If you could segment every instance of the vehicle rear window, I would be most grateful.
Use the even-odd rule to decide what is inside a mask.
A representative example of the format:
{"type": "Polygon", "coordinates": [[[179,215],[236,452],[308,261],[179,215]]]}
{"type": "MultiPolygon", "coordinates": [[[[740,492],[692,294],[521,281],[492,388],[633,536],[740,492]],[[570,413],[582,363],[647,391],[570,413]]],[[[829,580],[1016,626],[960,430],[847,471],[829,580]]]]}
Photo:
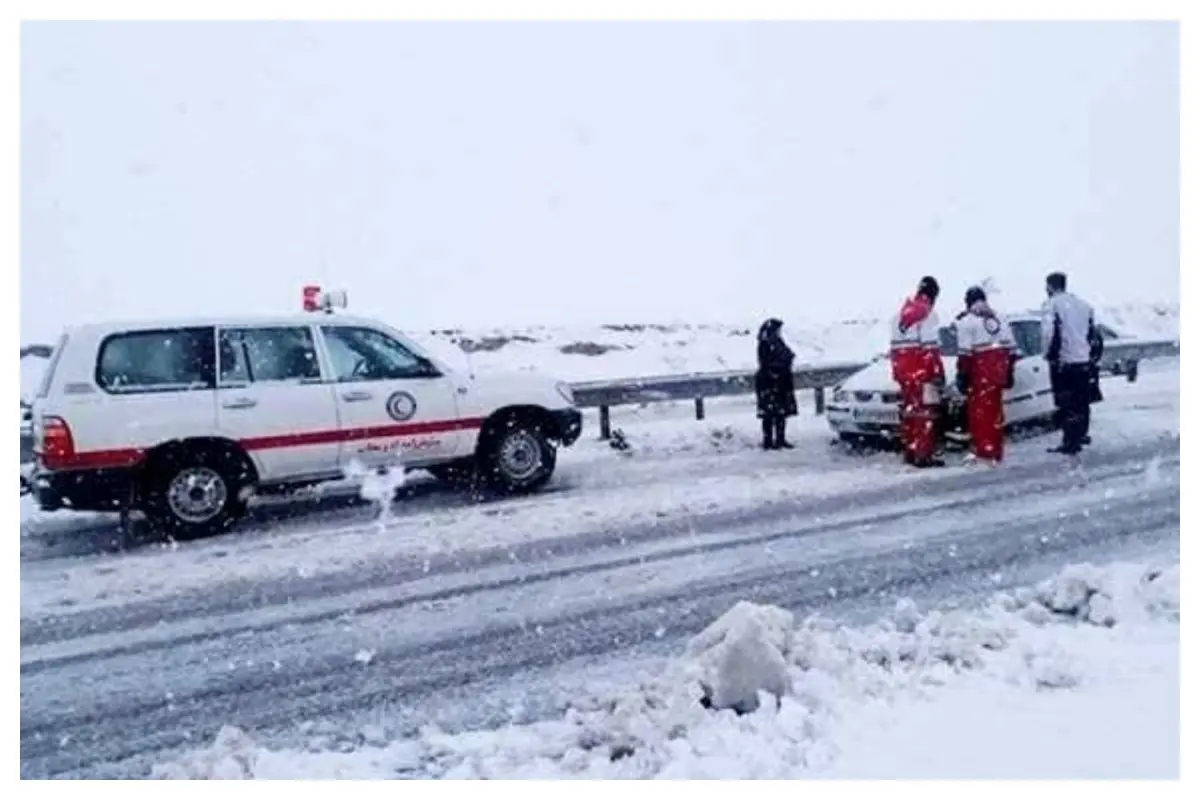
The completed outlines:
{"type": "Polygon", "coordinates": [[[112,393],[183,391],[214,388],[214,328],[197,327],[129,332],[108,336],[101,345],[96,370],[96,381],[101,388],[112,393]]]}
{"type": "Polygon", "coordinates": [[[40,399],[48,396],[55,372],[68,338],[66,334],[62,334],[51,353],[49,360],[44,370],[37,390],[36,397],[40,399]]]}

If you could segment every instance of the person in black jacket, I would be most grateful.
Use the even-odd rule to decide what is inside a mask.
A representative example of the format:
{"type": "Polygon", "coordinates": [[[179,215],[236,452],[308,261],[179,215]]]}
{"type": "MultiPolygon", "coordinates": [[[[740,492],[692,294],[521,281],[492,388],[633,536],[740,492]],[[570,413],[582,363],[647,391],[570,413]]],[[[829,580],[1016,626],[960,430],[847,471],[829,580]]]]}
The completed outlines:
{"type": "Polygon", "coordinates": [[[781,337],[782,320],[772,318],[763,323],[759,331],[757,347],[758,368],[755,378],[757,401],[757,414],[762,423],[764,450],[792,449],[793,445],[786,440],[786,418],[797,414],[793,371],[794,354],[781,337]]]}

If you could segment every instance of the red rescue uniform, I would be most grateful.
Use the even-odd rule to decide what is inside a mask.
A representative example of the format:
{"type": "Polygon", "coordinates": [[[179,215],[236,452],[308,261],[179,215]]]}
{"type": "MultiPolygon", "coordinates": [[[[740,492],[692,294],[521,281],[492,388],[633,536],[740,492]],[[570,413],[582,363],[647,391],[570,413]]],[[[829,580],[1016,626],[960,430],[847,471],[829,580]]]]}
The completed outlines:
{"type": "Polygon", "coordinates": [[[957,323],[958,355],[957,365],[958,383],[965,393],[968,424],[973,454],[980,459],[998,462],[1004,458],[1004,391],[1012,386],[1014,368],[1017,352],[1010,326],[983,301],[976,301],[957,323]]]}
{"type": "Polygon", "coordinates": [[[945,382],[945,372],[939,346],[938,321],[931,299],[919,293],[906,301],[892,324],[890,355],[893,378],[899,385],[901,397],[900,418],[900,436],[906,460],[911,463],[929,462],[935,456],[939,437],[938,421],[941,407],[941,388],[945,382]]]}

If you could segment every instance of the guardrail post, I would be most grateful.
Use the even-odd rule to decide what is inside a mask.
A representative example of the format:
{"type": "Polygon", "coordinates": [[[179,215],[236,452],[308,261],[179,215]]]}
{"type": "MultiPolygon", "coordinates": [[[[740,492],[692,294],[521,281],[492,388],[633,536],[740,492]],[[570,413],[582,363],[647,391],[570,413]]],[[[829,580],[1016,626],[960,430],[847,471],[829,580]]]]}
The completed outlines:
{"type": "Polygon", "coordinates": [[[599,407],[600,440],[607,440],[611,438],[611,431],[610,410],[608,406],[603,405],[599,407]]]}
{"type": "Polygon", "coordinates": [[[815,413],[818,415],[822,415],[825,411],[825,395],[823,387],[818,387],[814,389],[814,399],[815,413]]]}
{"type": "Polygon", "coordinates": [[[705,419],[704,397],[698,397],[694,399],[696,419],[700,421],[705,419]]]}

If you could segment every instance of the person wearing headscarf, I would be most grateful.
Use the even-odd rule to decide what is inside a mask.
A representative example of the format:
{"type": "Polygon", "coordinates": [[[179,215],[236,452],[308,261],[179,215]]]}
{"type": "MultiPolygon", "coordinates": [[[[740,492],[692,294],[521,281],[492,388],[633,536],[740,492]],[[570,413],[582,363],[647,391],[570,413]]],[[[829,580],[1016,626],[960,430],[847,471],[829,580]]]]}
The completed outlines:
{"type": "Polygon", "coordinates": [[[940,350],[938,318],[934,308],[940,289],[935,278],[926,275],[919,283],[916,294],[906,300],[892,324],[890,352],[893,378],[900,387],[900,436],[905,463],[921,468],[945,466],[943,461],[935,457],[940,436],[941,390],[945,383],[945,373],[940,350]]]}
{"type": "Polygon", "coordinates": [[[757,415],[761,421],[763,436],[763,448],[767,450],[782,449],[792,449],[793,445],[786,439],[786,417],[797,415],[793,369],[794,353],[780,335],[783,325],[780,319],[772,318],[763,323],[758,333],[757,348],[758,369],[755,375],[755,385],[757,400],[757,415]]]}

